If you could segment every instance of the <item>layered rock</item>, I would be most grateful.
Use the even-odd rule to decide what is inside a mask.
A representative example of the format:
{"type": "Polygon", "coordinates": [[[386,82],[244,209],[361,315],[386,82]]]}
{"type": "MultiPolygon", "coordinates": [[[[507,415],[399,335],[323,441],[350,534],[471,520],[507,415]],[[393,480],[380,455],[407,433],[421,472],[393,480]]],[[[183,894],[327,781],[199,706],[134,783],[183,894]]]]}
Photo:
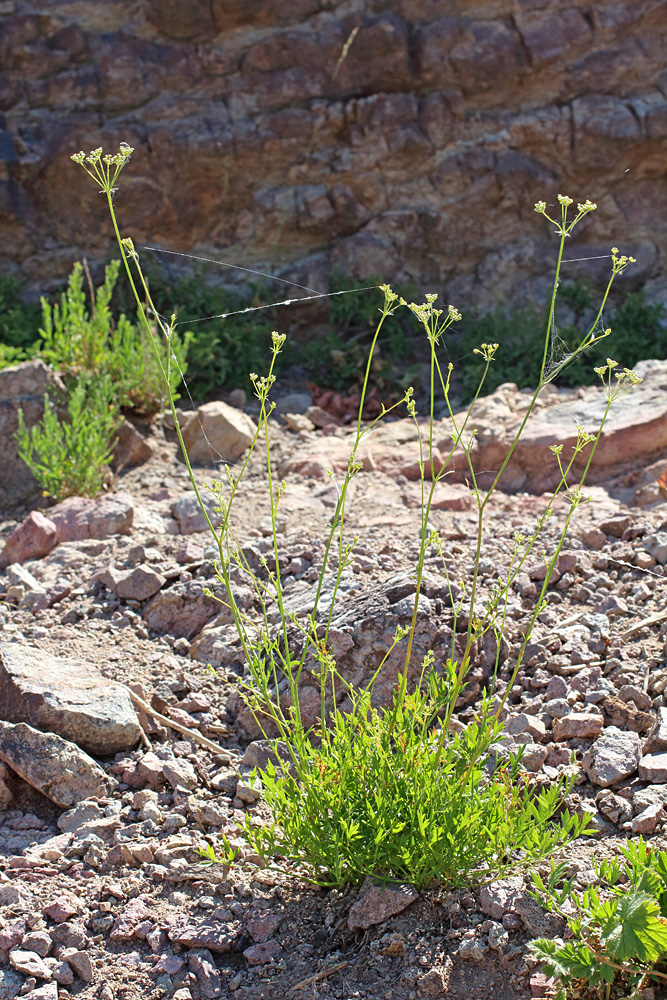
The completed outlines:
{"type": "MultiPolygon", "coordinates": [[[[634,281],[655,277],[666,237],[660,224],[667,118],[664,5],[656,0],[542,3],[537,0],[456,0],[443,6],[424,0],[308,0],[243,2],[152,0],[76,6],[16,1],[4,15],[0,33],[4,126],[0,140],[4,264],[17,267],[35,286],[64,279],[85,233],[87,252],[106,256],[112,231],[96,190],[68,160],[72,150],[129,141],[137,148],[117,200],[119,214],[138,245],[150,240],[180,251],[206,250],[240,264],[280,270],[309,287],[320,288],[329,270],[447,289],[448,298],[462,306],[507,295],[551,272],[554,239],[531,207],[539,197],[551,203],[559,191],[597,198],[601,210],[587,222],[572,257],[608,255],[612,233],[638,258],[634,281]]],[[[608,273],[608,260],[567,266],[566,278],[608,273]]]]}

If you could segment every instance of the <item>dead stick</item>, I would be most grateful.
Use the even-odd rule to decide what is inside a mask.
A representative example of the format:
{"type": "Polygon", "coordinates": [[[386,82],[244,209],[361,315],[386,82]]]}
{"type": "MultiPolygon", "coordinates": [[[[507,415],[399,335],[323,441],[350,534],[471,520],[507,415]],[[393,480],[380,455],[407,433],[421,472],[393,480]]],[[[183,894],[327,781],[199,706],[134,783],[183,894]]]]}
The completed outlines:
{"type": "Polygon", "coordinates": [[[212,752],[224,758],[226,763],[232,760],[231,754],[215,743],[209,740],[197,731],[182,725],[166,717],[158,712],[132,691],[128,687],[127,689],[134,704],[147,714],[168,727],[186,735],[212,752]]]}
{"type": "Polygon", "coordinates": [[[622,639],[626,639],[638,632],[644,627],[660,623],[667,620],[667,610],[665,610],[649,617],[630,627],[616,637],[622,639]]]}
{"type": "Polygon", "coordinates": [[[301,989],[338,971],[349,964],[348,960],[329,967],[310,977],[302,981],[291,988],[290,992],[294,992],[301,989]]]}

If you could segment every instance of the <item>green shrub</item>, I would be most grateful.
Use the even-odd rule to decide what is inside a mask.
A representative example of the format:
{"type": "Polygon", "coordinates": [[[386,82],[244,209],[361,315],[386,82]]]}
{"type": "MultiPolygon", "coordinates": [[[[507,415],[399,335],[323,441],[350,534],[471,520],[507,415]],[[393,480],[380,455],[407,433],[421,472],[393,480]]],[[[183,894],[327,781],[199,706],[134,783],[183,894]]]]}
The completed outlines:
{"type": "MultiPolygon", "coordinates": [[[[545,313],[530,303],[522,307],[509,310],[501,306],[484,314],[474,314],[468,322],[458,344],[463,356],[460,363],[460,374],[464,391],[469,395],[476,389],[483,364],[472,351],[481,341],[499,343],[501,351],[485,385],[485,391],[490,392],[505,382],[514,382],[520,387],[537,385],[543,353],[545,313]]],[[[605,319],[604,325],[611,327],[615,352],[631,366],[642,360],[654,358],[663,359],[667,354],[667,309],[660,303],[647,304],[643,291],[627,294],[605,319]]],[[[574,312],[574,322],[556,330],[555,359],[575,351],[580,339],[581,322],[592,318],[593,297],[590,282],[583,281],[562,286],[559,293],[574,312]]],[[[594,367],[604,364],[608,347],[601,338],[599,345],[592,345],[585,355],[574,357],[560,379],[561,384],[572,386],[592,384],[594,367]]]]}
{"type": "Polygon", "coordinates": [[[18,454],[27,465],[46,494],[60,501],[70,495],[94,496],[100,492],[109,477],[109,462],[113,448],[113,435],[119,423],[119,415],[114,392],[108,376],[92,379],[83,376],[75,383],[67,398],[67,418],[63,419],[49,397],[45,396],[44,417],[40,423],[28,429],[25,423],[23,411],[19,410],[19,425],[16,437],[18,454]]]}
{"type": "Polygon", "coordinates": [[[221,314],[234,312],[265,303],[268,297],[261,285],[254,287],[245,295],[208,283],[201,267],[170,285],[163,269],[152,267],[147,270],[147,279],[154,308],[163,315],[176,314],[179,326],[192,324],[188,352],[188,380],[192,393],[200,398],[215,390],[240,387],[247,390],[249,386],[248,373],[261,367],[271,341],[271,322],[267,311],[229,316],[223,319],[215,318],[200,322],[203,317],[217,317],[221,314]]]}
{"type": "Polygon", "coordinates": [[[40,307],[36,304],[22,301],[22,285],[15,275],[0,274],[0,369],[24,361],[30,356],[32,348],[39,335],[39,325],[40,307]]]}
{"type": "MultiPolygon", "coordinates": [[[[451,888],[487,882],[528,866],[532,859],[548,857],[556,846],[582,833],[586,825],[567,813],[561,823],[550,822],[569,785],[560,781],[537,795],[524,781],[519,755],[495,767],[491,752],[479,753],[480,739],[486,740],[477,723],[440,745],[438,724],[446,714],[452,689],[432,671],[414,693],[408,694],[403,683],[397,686],[392,705],[377,711],[371,707],[371,691],[351,692],[351,708],[331,711],[327,725],[317,729],[317,739],[297,726],[290,729],[290,752],[280,772],[271,764],[259,774],[274,823],[260,827],[245,822],[246,840],[267,865],[277,856],[306,868],[311,878],[321,886],[361,882],[366,875],[405,880],[423,889],[435,878],[451,888]]],[[[445,668],[452,686],[458,666],[450,661],[445,668]]],[[[495,722],[491,736],[500,735],[501,726],[495,722]]]]}
{"type": "Polygon", "coordinates": [[[103,284],[97,288],[89,311],[83,286],[84,271],[82,264],[76,263],[59,304],[52,305],[42,298],[42,323],[39,355],[70,381],[89,376],[108,380],[117,406],[141,416],[151,417],[161,410],[167,394],[176,392],[186,368],[186,356],[191,335],[187,333],[182,337],[173,332],[170,342],[175,361],[160,338],[155,338],[157,357],[150,332],[132,324],[123,313],[114,323],[110,305],[121,261],[116,260],[107,265],[103,284]],[[168,389],[164,385],[163,370],[168,373],[168,389]]]}
{"type": "Polygon", "coordinates": [[[625,998],[639,998],[641,990],[653,981],[667,986],[667,852],[653,852],[641,838],[619,849],[621,857],[592,865],[599,887],[591,886],[581,893],[573,892],[573,879],[566,879],[567,863],[552,863],[546,882],[538,873],[532,873],[536,889],[532,895],[544,908],[563,917],[569,929],[569,939],[538,939],[531,943],[531,950],[542,962],[546,974],[557,977],[564,988],[558,995],[563,1000],[566,995],[581,996],[585,987],[596,988],[600,996],[609,997],[612,984],[617,985],[625,998]]]}

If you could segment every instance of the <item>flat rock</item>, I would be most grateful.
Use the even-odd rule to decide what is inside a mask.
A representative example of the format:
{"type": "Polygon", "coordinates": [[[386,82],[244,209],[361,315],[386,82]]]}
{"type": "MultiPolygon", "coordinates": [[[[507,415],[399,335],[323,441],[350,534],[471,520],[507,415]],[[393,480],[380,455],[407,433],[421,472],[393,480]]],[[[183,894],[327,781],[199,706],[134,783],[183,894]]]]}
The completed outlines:
{"type": "Polygon", "coordinates": [[[197,413],[187,417],[182,429],[183,438],[191,462],[232,462],[239,458],[252,443],[257,429],[252,419],[243,412],[219,400],[215,400],[198,408],[197,413]]]}
{"type": "MultiPolygon", "coordinates": [[[[576,443],[576,423],[591,430],[599,425],[606,403],[602,389],[595,385],[586,389],[579,398],[560,398],[557,392],[543,393],[504,472],[500,487],[507,491],[527,490],[538,493],[553,488],[558,479],[558,471],[550,453],[551,445],[563,444],[566,452],[576,443]]],[[[637,374],[645,380],[633,388],[620,406],[612,408],[594,455],[592,469],[610,468],[627,460],[628,455],[637,460],[667,446],[667,395],[664,390],[667,361],[644,361],[636,366],[637,374]]],[[[525,414],[526,398],[513,383],[506,383],[476,403],[467,425],[469,431],[478,431],[470,456],[476,473],[493,475],[504,459],[525,414]]],[[[366,470],[385,472],[392,477],[402,473],[409,479],[419,479],[417,430],[409,419],[379,425],[365,439],[355,455],[366,470]]],[[[324,440],[318,437],[299,445],[278,469],[280,477],[295,472],[324,478],[329,470],[342,473],[347,465],[352,438],[330,437],[324,440]]],[[[439,472],[451,447],[452,424],[447,418],[436,422],[433,466],[439,472]]],[[[466,459],[461,451],[448,467],[452,473],[447,483],[466,481],[468,473],[466,459]]],[[[574,462],[574,469],[582,470],[588,460],[588,448],[574,462]]],[[[458,414],[458,426],[464,415],[458,414]]],[[[427,479],[432,473],[427,466],[427,479]]]]}
{"type": "Polygon", "coordinates": [[[639,775],[640,779],[660,784],[667,782],[667,752],[648,754],[642,757],[639,763],[639,775]]]}
{"type": "MultiPolygon", "coordinates": [[[[638,733],[622,731],[611,725],[591,747],[584,756],[583,765],[590,780],[599,787],[608,787],[635,773],[641,758],[641,741],[638,733]]],[[[667,754],[665,760],[667,764],[667,754]]]]}
{"type": "Polygon", "coordinates": [[[22,973],[27,976],[33,976],[40,979],[51,980],[51,972],[49,968],[40,956],[35,952],[17,948],[13,948],[9,955],[9,960],[12,967],[17,971],[22,973]]]}
{"type": "Polygon", "coordinates": [[[583,713],[573,712],[560,718],[553,718],[553,734],[555,742],[560,742],[574,738],[595,739],[602,734],[604,722],[602,714],[596,713],[583,713]]]}
{"type": "Polygon", "coordinates": [[[123,574],[116,582],[114,592],[118,597],[124,600],[134,600],[143,601],[153,597],[164,585],[167,580],[148,565],[142,564],[123,574]]]}
{"type": "Polygon", "coordinates": [[[229,952],[232,948],[236,939],[236,933],[224,924],[210,924],[206,923],[194,924],[183,923],[185,924],[173,926],[168,932],[168,936],[171,941],[192,948],[200,948],[219,953],[229,952]]]}
{"type": "Polygon", "coordinates": [[[101,767],[77,746],[57,735],[42,733],[23,723],[13,724],[0,721],[0,759],[7,764],[27,782],[62,808],[70,808],[82,799],[94,796],[104,797],[110,792],[110,782],[101,767]]]}
{"type": "Polygon", "coordinates": [[[379,924],[404,910],[419,898],[419,893],[412,885],[392,883],[384,884],[378,884],[368,877],[360,889],[357,899],[350,909],[348,916],[348,927],[352,930],[367,930],[372,926],[379,924]]]}
{"type": "Polygon", "coordinates": [[[56,657],[41,650],[15,643],[0,643],[0,716],[9,722],[24,722],[35,728],[57,734],[79,746],[88,753],[104,756],[132,748],[140,741],[140,730],[130,697],[124,687],[106,678],[91,664],[83,660],[56,657]]]}

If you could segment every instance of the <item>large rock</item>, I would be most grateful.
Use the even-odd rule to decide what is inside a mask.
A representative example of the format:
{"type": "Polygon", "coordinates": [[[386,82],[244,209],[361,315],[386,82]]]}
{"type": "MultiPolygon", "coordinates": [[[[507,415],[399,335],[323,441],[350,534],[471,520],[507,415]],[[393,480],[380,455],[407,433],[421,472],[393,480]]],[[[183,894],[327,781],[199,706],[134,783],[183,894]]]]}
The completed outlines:
{"type": "MultiPolygon", "coordinates": [[[[557,4],[539,0],[475,0],[441,3],[430,0],[378,0],[350,5],[321,0],[138,0],[134,3],[57,4],[57,21],[20,2],[3,8],[3,127],[0,154],[6,163],[0,229],[4,260],[41,289],[64,280],[86,231],[90,254],[101,260],[106,250],[108,220],[94,186],[68,158],[78,143],[114,150],[123,138],[137,147],[121,197],[138,245],[159,233],[163,244],[264,270],[279,261],[291,279],[316,290],[325,288],[327,273],[340,268],[347,278],[376,276],[438,291],[444,287],[455,305],[516,300],[517,289],[543,299],[556,255],[552,229],[529,209],[540,197],[553,204],[563,184],[575,199],[614,189],[601,211],[584,222],[572,257],[590,259],[563,266],[564,280],[592,277],[601,283],[609,273],[609,245],[625,235],[638,261],[633,274],[657,279],[667,242],[663,218],[662,156],[667,127],[664,81],[665,16],[659,0],[557,4]],[[58,130],[45,125],[57,110],[58,130]],[[138,28],[127,31],[129,9],[138,28]],[[457,254],[451,254],[451,234],[456,234],[457,254]]],[[[312,317],[327,317],[327,300],[298,307],[303,329],[312,337],[312,317]]],[[[305,293],[289,286],[275,298],[305,293]]],[[[622,283],[633,287],[632,270],[622,283]]]]}
{"type": "Polygon", "coordinates": [[[241,411],[217,399],[200,407],[195,414],[188,415],[182,430],[183,438],[191,462],[234,462],[246,451],[253,441],[257,428],[251,418],[241,411]]]}
{"type": "Polygon", "coordinates": [[[93,796],[104,797],[111,791],[111,784],[101,767],[76,745],[54,734],[40,732],[25,723],[12,724],[0,721],[0,759],[27,782],[63,809],[71,808],[79,801],[93,796]]]}
{"type": "Polygon", "coordinates": [[[357,898],[351,907],[348,916],[348,927],[353,931],[358,930],[367,931],[373,926],[379,924],[403,911],[420,897],[414,886],[407,884],[375,884],[371,878],[367,878],[361,888],[357,898]]]}
{"type": "Polygon", "coordinates": [[[40,495],[40,489],[26,464],[18,457],[14,436],[18,428],[18,410],[22,409],[26,425],[30,428],[42,420],[44,411],[44,397],[47,392],[53,403],[58,403],[66,389],[60,379],[41,359],[7,367],[0,371],[0,452],[2,456],[2,475],[0,479],[0,516],[6,516],[18,510],[26,504],[36,501],[40,495]]]}
{"type": "Polygon", "coordinates": [[[57,734],[95,755],[106,756],[135,747],[140,738],[140,729],[128,692],[124,687],[106,678],[91,664],[82,660],[56,657],[40,650],[15,643],[0,643],[0,717],[9,722],[24,722],[36,728],[57,734]]]}
{"type": "MultiPolygon", "coordinates": [[[[341,594],[328,631],[328,646],[335,660],[337,670],[347,683],[357,688],[366,686],[375,675],[372,695],[373,705],[390,705],[398,674],[404,667],[408,640],[406,635],[387,656],[398,627],[409,628],[413,612],[415,583],[409,575],[399,574],[366,592],[341,594]]],[[[447,583],[434,577],[425,584],[419,599],[415,633],[408,673],[409,684],[414,685],[420,674],[425,655],[430,651],[434,654],[436,667],[452,656],[452,642],[454,638],[454,655],[461,652],[465,633],[452,634],[453,615],[447,583]]],[[[471,649],[471,669],[459,705],[460,709],[477,698],[495,663],[496,640],[488,633],[482,643],[476,643],[471,649]]],[[[300,688],[300,713],[307,725],[314,724],[321,711],[320,691],[312,672],[318,673],[315,658],[308,654],[300,688]]],[[[225,645],[227,654],[236,655],[229,630],[224,627],[210,631],[208,646],[206,630],[193,646],[193,657],[206,662],[205,651],[215,652],[215,641],[225,645]]],[[[306,594],[286,599],[286,611],[303,621],[313,610],[313,590],[306,594]]],[[[240,706],[237,722],[250,739],[257,738],[259,733],[256,721],[247,707],[240,706]]],[[[320,622],[327,619],[330,593],[325,586],[317,614],[320,622]]],[[[297,651],[304,637],[295,628],[291,636],[292,650],[297,651]]],[[[337,686],[336,697],[340,706],[346,696],[343,684],[337,686]]],[[[331,706],[331,692],[327,693],[327,709],[331,706]]],[[[462,619],[459,615],[457,626],[463,628],[462,619]]],[[[267,735],[274,734],[267,722],[267,735]]],[[[536,726],[544,727],[540,720],[535,719],[536,726]]]]}
{"type": "MultiPolygon", "coordinates": [[[[550,389],[541,395],[501,480],[501,486],[507,493],[522,490],[539,493],[554,487],[560,474],[550,446],[562,443],[566,453],[575,444],[577,422],[590,432],[598,429],[606,403],[601,387],[593,386],[582,392],[550,389]]],[[[609,469],[630,459],[635,461],[667,447],[667,361],[640,362],[635,368],[643,380],[621,402],[612,407],[591,466],[592,475],[607,474],[609,469]]],[[[513,384],[505,384],[475,404],[467,431],[478,431],[470,454],[481,485],[490,480],[505,458],[525,413],[528,397],[513,384]]],[[[405,419],[379,425],[362,443],[356,456],[366,470],[418,479],[418,432],[412,421],[405,419]]],[[[341,473],[346,469],[354,437],[351,430],[346,437],[316,438],[305,442],[294,450],[278,469],[281,476],[296,472],[309,476],[324,477],[329,469],[341,473]]],[[[451,422],[445,418],[436,423],[433,465],[436,473],[440,471],[451,449],[451,422]]],[[[457,480],[465,481],[469,475],[466,457],[459,450],[448,467],[447,486],[457,480]]],[[[573,468],[581,470],[589,458],[587,448],[573,468]]],[[[430,463],[426,463],[427,479],[431,476],[430,463]]],[[[458,414],[458,426],[462,424],[463,414],[458,414]]]]}
{"type": "Polygon", "coordinates": [[[126,494],[116,493],[93,499],[81,497],[70,497],[58,504],[49,511],[49,519],[57,526],[58,542],[77,541],[91,539],[101,539],[117,534],[130,534],[134,520],[135,500],[126,494]]]}

